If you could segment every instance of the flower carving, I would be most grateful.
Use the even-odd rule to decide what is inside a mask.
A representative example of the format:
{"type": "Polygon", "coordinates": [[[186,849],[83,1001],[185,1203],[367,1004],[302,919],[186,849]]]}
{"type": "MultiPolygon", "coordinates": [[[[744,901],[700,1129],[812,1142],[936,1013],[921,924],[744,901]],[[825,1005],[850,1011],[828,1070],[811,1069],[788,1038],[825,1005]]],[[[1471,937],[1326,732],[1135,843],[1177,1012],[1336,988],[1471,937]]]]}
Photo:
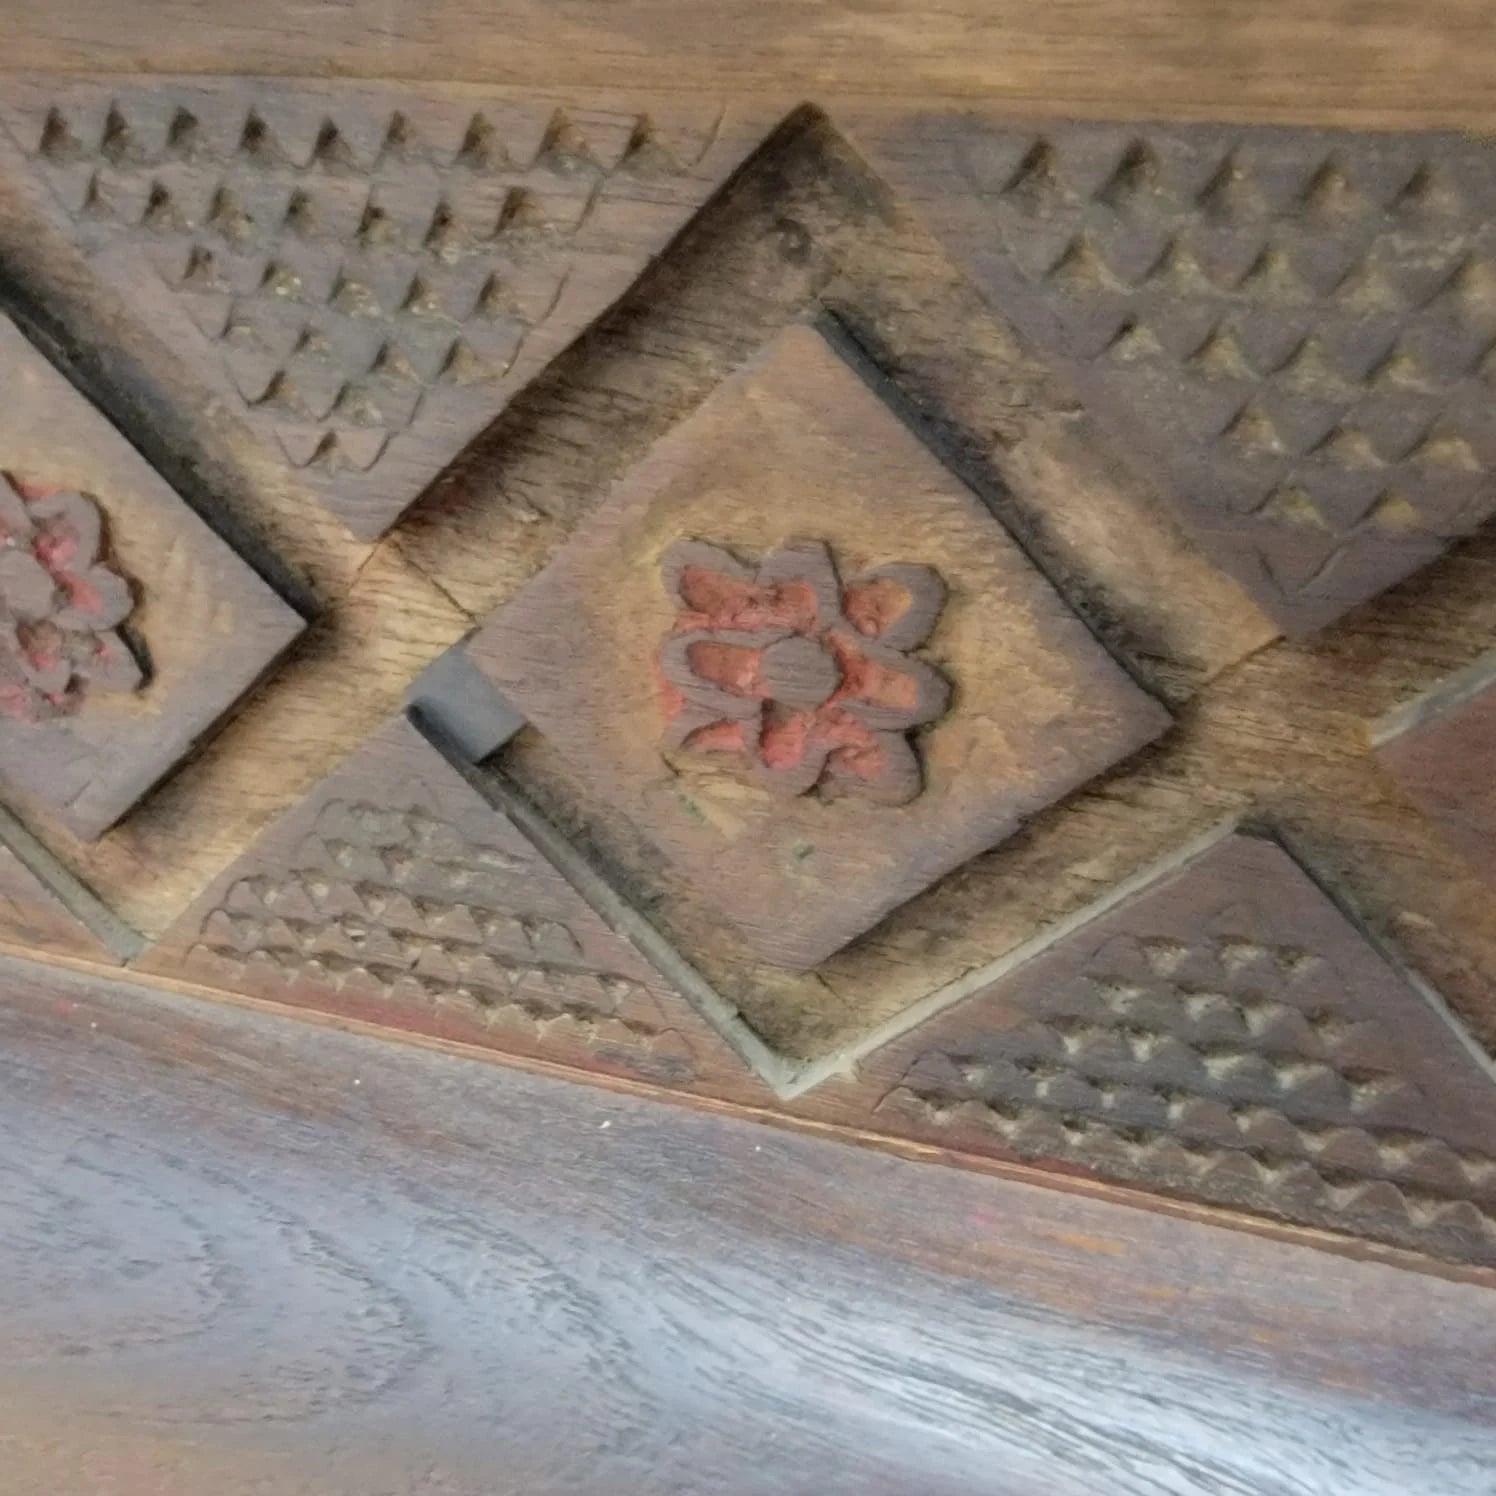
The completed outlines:
{"type": "Polygon", "coordinates": [[[92,499],[78,492],[33,490],[0,473],[0,714],[24,722],[37,722],[75,711],[87,687],[113,691],[133,691],[144,679],[139,663],[116,630],[134,606],[128,583],[102,560],[102,519],[92,499]]]}
{"type": "Polygon", "coordinates": [[[721,546],[687,539],[670,545],[662,560],[662,582],[680,611],[658,652],[667,724],[666,749],[740,754],[761,784],[784,795],[856,793],[880,804],[897,805],[914,799],[924,787],[921,766],[908,734],[943,715],[950,701],[950,684],[938,670],[909,653],[927,639],[944,605],[945,589],[935,570],[919,564],[884,564],[843,583],[826,543],[796,540],[771,551],[754,570],[721,546]]]}

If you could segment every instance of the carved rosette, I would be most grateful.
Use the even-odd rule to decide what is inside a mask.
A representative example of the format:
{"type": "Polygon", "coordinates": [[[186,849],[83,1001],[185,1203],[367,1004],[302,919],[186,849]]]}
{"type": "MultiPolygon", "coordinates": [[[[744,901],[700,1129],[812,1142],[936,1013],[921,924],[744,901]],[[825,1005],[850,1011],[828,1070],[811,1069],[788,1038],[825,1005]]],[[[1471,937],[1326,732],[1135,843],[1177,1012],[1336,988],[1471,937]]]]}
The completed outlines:
{"type": "Polygon", "coordinates": [[[0,474],[0,713],[19,722],[39,722],[75,711],[89,689],[126,692],[136,690],[144,680],[140,665],[117,630],[134,605],[129,584],[102,559],[103,533],[100,511],[90,498],[74,491],[38,491],[20,488],[8,475],[0,474]]]}
{"type": "Polygon", "coordinates": [[[927,639],[943,607],[946,589],[928,566],[900,563],[881,566],[842,583],[827,544],[795,540],[772,551],[755,570],[719,546],[688,539],[671,545],[662,559],[663,585],[680,610],[658,653],[667,722],[666,749],[740,754],[761,784],[784,795],[856,793],[875,803],[898,805],[916,798],[924,784],[910,732],[941,717],[950,702],[950,684],[938,670],[909,653],[927,639]]]}

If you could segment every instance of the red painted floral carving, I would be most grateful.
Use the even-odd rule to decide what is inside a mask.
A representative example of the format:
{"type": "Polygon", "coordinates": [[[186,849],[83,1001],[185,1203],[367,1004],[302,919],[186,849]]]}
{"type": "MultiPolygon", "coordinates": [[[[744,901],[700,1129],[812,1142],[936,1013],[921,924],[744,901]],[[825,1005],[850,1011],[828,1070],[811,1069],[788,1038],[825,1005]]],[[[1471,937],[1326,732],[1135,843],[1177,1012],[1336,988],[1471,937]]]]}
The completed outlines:
{"type": "Polygon", "coordinates": [[[31,723],[75,711],[88,688],[131,692],[143,682],[142,668],[117,630],[134,606],[128,583],[102,560],[102,520],[94,501],[79,492],[33,490],[0,473],[0,715],[31,723]]]}
{"type": "Polygon", "coordinates": [[[668,548],[661,563],[665,588],[680,610],[659,651],[667,720],[666,749],[739,754],[762,784],[786,795],[856,793],[882,804],[902,804],[919,795],[924,779],[909,733],[941,716],[950,702],[950,683],[934,667],[909,653],[927,639],[944,605],[945,587],[931,567],[903,563],[881,566],[842,583],[829,548],[819,541],[794,541],[773,550],[754,570],[721,546],[682,540],[668,548]]]}

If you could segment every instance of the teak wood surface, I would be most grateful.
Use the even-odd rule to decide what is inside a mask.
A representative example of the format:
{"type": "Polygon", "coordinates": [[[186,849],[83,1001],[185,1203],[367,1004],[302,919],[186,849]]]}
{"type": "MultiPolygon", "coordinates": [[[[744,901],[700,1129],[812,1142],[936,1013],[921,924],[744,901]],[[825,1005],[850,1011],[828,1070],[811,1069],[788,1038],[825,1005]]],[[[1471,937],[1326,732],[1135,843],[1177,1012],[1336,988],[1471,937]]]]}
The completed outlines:
{"type": "Polygon", "coordinates": [[[199,1002],[9,967],[0,1029],[0,1139],[5,1217],[4,1489],[15,1492],[427,1493],[824,1493],[1252,1496],[1481,1496],[1491,1488],[1490,1290],[1019,1182],[939,1168],[695,1111],[199,1002]]]}
{"type": "MultiPolygon", "coordinates": [[[[0,420],[0,467],[23,497],[107,487],[98,556],[125,576],[139,688],[105,697],[81,672],[58,719],[0,727],[0,1496],[559,1496],[840,1492],[859,1496],[1489,1496],[1496,1491],[1496,900],[1492,861],[1496,277],[1496,53],[1486,0],[1181,1],[771,0],[0,1],[0,315],[16,393],[0,420]],[[700,703],[811,701],[828,658],[872,681],[835,774],[765,761],[700,703]],[[113,788],[104,810],[72,819],[46,759],[76,742],[113,788]],[[758,617],[798,635],[779,677],[744,659],[758,617]],[[1220,383],[1256,392],[1219,434],[1199,424],[1220,383]],[[880,752],[917,764],[879,803],[880,752]],[[1245,515],[1257,462],[1290,472],[1245,515]]],[[[57,555],[7,530],[0,612],[10,626],[20,567],[57,555]]]]}

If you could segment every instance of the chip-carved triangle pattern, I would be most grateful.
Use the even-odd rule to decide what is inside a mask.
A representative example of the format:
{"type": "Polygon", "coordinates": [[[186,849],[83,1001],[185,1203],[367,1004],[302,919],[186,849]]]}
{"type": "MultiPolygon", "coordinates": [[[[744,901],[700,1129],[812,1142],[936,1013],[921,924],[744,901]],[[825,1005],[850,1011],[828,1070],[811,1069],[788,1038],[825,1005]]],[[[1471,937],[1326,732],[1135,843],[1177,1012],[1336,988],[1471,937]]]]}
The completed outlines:
{"type": "Polygon", "coordinates": [[[1480,1262],[1496,1263],[1496,1077],[1449,1020],[1405,980],[1275,841],[1240,833],[1230,835],[1059,938],[1042,952],[868,1058],[860,1079],[879,1126],[958,1150],[1059,1163],[1225,1205],[1480,1262]]]}
{"type": "Polygon", "coordinates": [[[1378,135],[1269,127],[1072,125],[1019,126],[969,113],[841,120],[900,192],[911,201],[1003,316],[1041,353],[1059,362],[1077,392],[1111,427],[1119,449],[1149,471],[1215,557],[1289,633],[1308,633],[1417,569],[1492,513],[1496,434],[1496,158],[1485,143],[1445,134],[1378,135]]]}
{"type": "Polygon", "coordinates": [[[185,912],[136,966],[233,991],[555,1062],[690,1089],[710,1070],[722,1068],[748,1086],[748,1074],[715,1032],[621,934],[609,927],[512,821],[477,792],[408,720],[390,721],[280,820],[185,912]]]}
{"type": "Polygon", "coordinates": [[[129,84],[115,79],[8,83],[0,117],[73,236],[192,368],[219,389],[271,446],[358,536],[377,537],[541,369],[624,291],[776,122],[773,115],[728,113],[720,104],[565,99],[232,79],[129,84]]]}

